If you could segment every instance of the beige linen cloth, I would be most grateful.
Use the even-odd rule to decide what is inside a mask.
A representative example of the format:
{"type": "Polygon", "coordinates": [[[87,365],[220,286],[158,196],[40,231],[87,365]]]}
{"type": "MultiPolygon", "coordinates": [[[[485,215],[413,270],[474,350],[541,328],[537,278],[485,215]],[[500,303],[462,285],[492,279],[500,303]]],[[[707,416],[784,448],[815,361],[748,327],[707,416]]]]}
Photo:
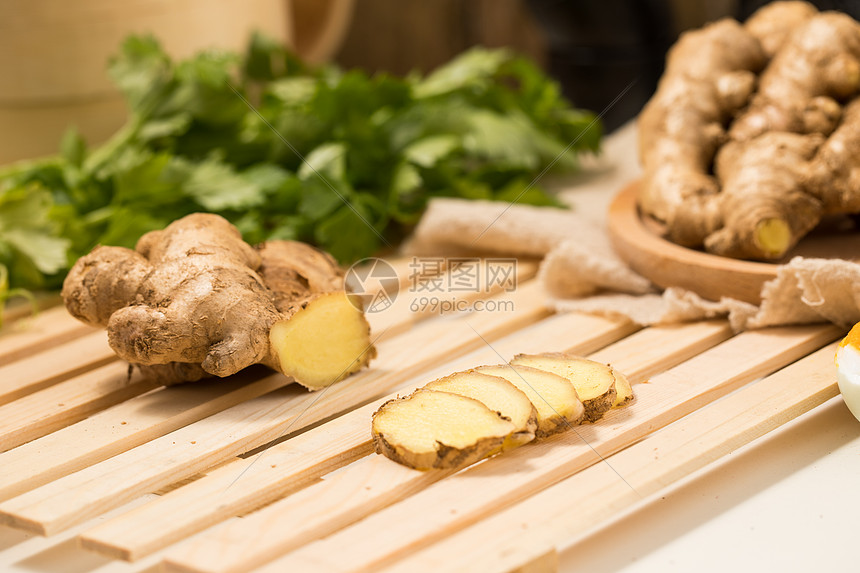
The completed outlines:
{"type": "Polygon", "coordinates": [[[763,286],[761,307],[728,298],[712,302],[682,288],[669,288],[661,292],[647,280],[627,267],[613,251],[603,223],[609,200],[624,184],[639,175],[635,160],[635,126],[629,125],[607,141],[604,155],[623,159],[612,164],[597,167],[598,175],[583,186],[574,186],[560,197],[573,205],[571,210],[535,207],[494,202],[439,199],[432,201],[410,240],[404,248],[407,254],[440,256],[484,253],[542,258],[538,277],[545,289],[552,305],[559,311],[577,311],[614,317],[626,317],[643,326],[726,316],[734,329],[740,330],[787,324],[801,324],[828,321],[847,328],[860,320],[860,264],[839,260],[814,259],[797,257],[778,269],[777,277],[763,286]]]}

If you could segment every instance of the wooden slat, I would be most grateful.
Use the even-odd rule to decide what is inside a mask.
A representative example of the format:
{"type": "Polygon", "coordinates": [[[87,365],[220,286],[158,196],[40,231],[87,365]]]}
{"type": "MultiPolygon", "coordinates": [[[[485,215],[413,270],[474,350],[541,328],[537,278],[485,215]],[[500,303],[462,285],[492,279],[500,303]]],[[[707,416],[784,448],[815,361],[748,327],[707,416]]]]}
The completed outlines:
{"type": "Polygon", "coordinates": [[[0,335],[0,367],[44,350],[49,349],[97,330],[74,319],[67,313],[64,307],[56,307],[41,312],[35,317],[19,319],[16,323],[6,326],[0,335]]]}
{"type": "MultiPolygon", "coordinates": [[[[0,571],[10,573],[157,573],[158,567],[157,554],[150,559],[141,560],[132,567],[97,556],[78,548],[75,543],[75,536],[79,532],[75,528],[48,538],[30,535],[20,531],[0,527],[0,571]]],[[[147,494],[103,516],[109,518],[114,514],[119,514],[147,501],[153,494],[147,494]]],[[[81,524],[81,528],[92,527],[100,518],[81,524]]]]}
{"type": "MultiPolygon", "coordinates": [[[[242,519],[230,522],[168,553],[168,567],[184,571],[240,571],[262,564],[278,555],[329,534],[425,488],[447,476],[450,472],[418,472],[390,462],[381,456],[371,456],[324,480],[242,519]]],[[[700,351],[708,344],[713,345],[729,337],[732,332],[724,322],[708,322],[675,327],[645,329],[598,352],[608,361],[623,363],[624,371],[632,380],[643,380],[647,373],[672,367],[693,349],[700,351]]],[[[158,516],[142,508],[83,534],[82,540],[93,547],[97,539],[100,547],[118,547],[117,539],[125,539],[125,544],[138,543],[147,531],[157,531],[151,523],[163,523],[167,510],[158,516]],[[133,521],[128,518],[136,514],[138,518],[133,521]]],[[[528,333],[519,333],[493,345],[508,358],[519,351],[530,352],[544,350],[577,350],[558,345],[560,340],[568,340],[556,328],[548,329],[542,337],[535,336],[537,328],[533,327],[528,333]]],[[[491,349],[480,358],[498,359],[491,349]]],[[[368,410],[363,424],[368,425],[372,410],[368,410]]],[[[173,508],[174,513],[183,505],[176,503],[173,508]]],[[[474,361],[467,366],[475,366],[483,362],[474,361]]]]}
{"type": "Polygon", "coordinates": [[[510,573],[556,573],[559,571],[560,561],[558,552],[554,548],[537,556],[521,567],[510,570],[510,573]]]}
{"type": "MultiPolygon", "coordinates": [[[[148,391],[158,386],[150,383],[141,383],[138,376],[123,382],[123,373],[127,367],[124,362],[117,362],[114,354],[107,344],[105,332],[95,332],[56,349],[35,355],[0,369],[0,405],[5,398],[10,402],[6,408],[0,407],[0,452],[7,450],[83,419],[93,413],[124,400],[148,391]],[[78,376],[55,387],[32,394],[41,388],[92,369],[87,375],[78,376]],[[96,367],[113,361],[114,365],[101,369],[96,367]],[[11,402],[16,398],[26,394],[28,399],[11,402]]],[[[411,316],[407,313],[397,312],[392,309],[368,316],[382,317],[386,327],[380,330],[392,336],[428,314],[411,316]]],[[[519,299],[535,291],[537,285],[533,283],[524,287],[519,299]]],[[[534,265],[521,266],[526,277],[534,272],[534,265]]]]}
{"type": "Polygon", "coordinates": [[[52,386],[0,407],[0,453],[79,421],[93,413],[158,387],[159,383],[143,378],[137,370],[130,372],[128,363],[114,361],[104,366],[52,386]]]}
{"type": "MultiPolygon", "coordinates": [[[[61,381],[98,367],[117,359],[108,345],[106,335],[103,330],[88,326],[70,316],[63,306],[59,306],[45,311],[34,317],[22,320],[20,324],[7,328],[0,337],[0,405],[7,403],[61,381]]],[[[388,328],[392,334],[403,330],[431,313],[411,313],[409,307],[402,305],[385,311],[367,315],[377,333],[388,328]]],[[[402,283],[408,287],[409,278],[406,272],[411,259],[396,259],[390,262],[397,271],[402,283]]],[[[534,276],[537,266],[533,263],[526,263],[518,266],[518,280],[524,283],[534,276]]],[[[474,298],[471,293],[454,293],[457,300],[470,300],[474,298]]],[[[410,296],[407,291],[401,294],[401,300],[410,296]]]]}
{"type": "MultiPolygon", "coordinates": [[[[434,316],[455,314],[457,310],[467,310],[456,305],[467,306],[475,301],[502,294],[494,300],[503,300],[514,296],[512,292],[504,295],[504,286],[497,283],[487,286],[481,283],[477,289],[449,290],[451,283],[456,281],[456,269],[446,269],[441,275],[429,277],[422,285],[439,283],[441,290],[434,290],[430,287],[414,287],[410,284],[404,285],[396,297],[391,307],[381,312],[369,312],[367,316],[374,331],[387,330],[391,332],[401,332],[416,322],[434,316]]],[[[516,277],[515,284],[522,286],[536,275],[538,266],[536,262],[519,260],[514,269],[516,277]]],[[[476,267],[482,279],[486,277],[488,271],[487,266],[493,263],[482,260],[481,265],[476,267]]]]}
{"type": "Polygon", "coordinates": [[[34,302],[35,304],[36,316],[43,311],[62,305],[62,299],[60,293],[47,291],[35,293],[33,302],[24,297],[13,297],[5,302],[4,306],[0,310],[2,313],[2,324],[5,326],[11,323],[28,319],[29,318],[34,318],[34,302]]]}
{"type": "Polygon", "coordinates": [[[674,366],[730,338],[734,333],[724,320],[709,320],[700,322],[672,325],[664,325],[643,330],[612,345],[589,354],[589,358],[602,363],[610,363],[622,372],[630,372],[635,368],[629,378],[632,383],[643,382],[669,365],[674,366]],[[654,355],[662,355],[662,360],[653,360],[654,355]],[[684,338],[681,342],[675,338],[684,338]]]}
{"type": "Polygon", "coordinates": [[[528,352],[527,348],[533,348],[532,352],[542,352],[550,348],[556,348],[582,355],[590,354],[641,330],[641,326],[625,321],[620,322],[592,315],[573,313],[566,313],[550,317],[540,323],[516,332],[510,342],[506,340],[501,347],[486,335],[484,324],[471,318],[467,319],[467,323],[479,338],[484,338],[477,350],[463,356],[441,361],[433,368],[422,373],[422,379],[426,382],[452,373],[458,370],[471,368],[477,365],[503,363],[505,355],[509,358],[517,353],[528,352]],[[543,348],[530,343],[532,336],[545,337],[541,332],[545,329],[556,332],[556,336],[549,335],[543,348]],[[571,324],[581,325],[569,330],[571,324]]]}
{"type": "MultiPolygon", "coordinates": [[[[45,299],[41,304],[45,309],[34,316],[29,316],[31,309],[29,304],[21,304],[10,314],[8,308],[3,322],[4,326],[0,332],[0,367],[46,350],[52,350],[61,345],[101,330],[83,323],[72,317],[65,309],[59,297],[53,296],[45,299]]],[[[408,289],[414,280],[425,280],[434,276],[432,272],[419,273],[417,277],[411,278],[413,264],[420,266],[421,258],[396,257],[385,261],[397,272],[400,290],[408,289]]],[[[524,282],[535,273],[521,275],[519,280],[524,282]]],[[[0,381],[7,379],[0,369],[0,381]]],[[[441,266],[436,271],[443,272],[445,266],[441,266]]]]}
{"type": "MultiPolygon", "coordinates": [[[[85,534],[81,543],[86,547],[126,559],[135,559],[180,538],[226,518],[243,513],[276,499],[295,486],[300,479],[296,472],[302,472],[302,480],[308,471],[316,469],[318,476],[323,473],[309,463],[330,465],[329,458],[340,448],[351,454],[340,459],[350,461],[372,450],[369,428],[370,415],[384,402],[395,395],[389,395],[319,427],[271,448],[263,453],[259,464],[242,460],[221,468],[194,483],[175,491],[144,507],[85,534]],[[243,470],[250,467],[234,488],[229,486],[243,470]]],[[[494,348],[510,356],[519,351],[537,351],[543,349],[566,350],[572,345],[589,346],[594,338],[603,338],[611,331],[619,338],[631,330],[631,326],[596,317],[571,314],[550,318],[510,337],[493,342],[494,348]],[[525,342],[520,336],[525,333],[525,342]]],[[[495,362],[499,360],[493,350],[485,347],[448,364],[451,369],[472,367],[479,360],[495,362]]],[[[427,375],[422,375],[407,388],[401,388],[398,393],[406,393],[427,382],[427,375]]]]}
{"type": "MultiPolygon", "coordinates": [[[[395,288],[385,288],[390,285],[384,284],[378,285],[387,291],[408,289],[413,284],[437,276],[445,271],[447,258],[443,257],[409,257],[397,256],[392,258],[386,257],[381,258],[391,267],[398,280],[395,288]]],[[[371,259],[370,261],[357,267],[358,273],[372,265],[375,259],[371,259]]]]}
{"type": "Polygon", "coordinates": [[[89,418],[1,454],[0,459],[0,502],[91,465],[244,401],[264,394],[289,383],[289,379],[280,375],[261,376],[259,371],[233,377],[165,388],[133,398],[89,418]]]}
{"type": "Polygon", "coordinates": [[[8,403],[54,384],[116,360],[116,356],[108,345],[106,333],[98,331],[87,334],[67,343],[43,349],[42,352],[0,367],[0,405],[8,403]]]}
{"type": "MultiPolygon", "coordinates": [[[[30,302],[25,302],[3,309],[3,327],[0,331],[0,367],[31,355],[57,346],[101,329],[89,326],[72,317],[66,310],[58,294],[38,295],[40,312],[33,317],[30,302]]],[[[426,272],[430,267],[413,278],[414,268],[421,268],[421,257],[395,257],[384,259],[394,270],[397,275],[400,289],[407,289],[414,280],[425,280],[444,270],[444,265],[439,267],[433,272],[426,272]]]]}
{"type": "Polygon", "coordinates": [[[830,399],[838,393],[832,366],[835,345],[830,345],[706,408],[702,408],[643,441],[611,457],[612,469],[603,464],[595,465],[500,513],[436,544],[414,553],[391,567],[391,571],[416,571],[416,567],[462,571],[508,571],[531,561],[562,543],[568,543],[596,530],[601,523],[632,507],[652,502],[661,490],[830,399]],[[623,477],[636,492],[619,480],[615,472],[623,477]]]}
{"type": "MultiPolygon", "coordinates": [[[[309,393],[297,388],[286,388],[233,407],[116,456],[0,504],[0,519],[13,526],[46,534],[53,533],[125,502],[143,493],[155,490],[203,471],[251,449],[382,396],[429,366],[447,358],[463,354],[483,343],[461,317],[428,321],[404,334],[379,344],[380,357],[372,367],[318,393],[309,393]]],[[[488,331],[485,337],[498,338],[545,314],[542,299],[529,296],[526,288],[514,293],[521,298],[515,313],[468,317],[488,331]]]]}
{"type": "Polygon", "coordinates": [[[634,407],[610,412],[602,423],[580,428],[494,458],[440,482],[406,500],[375,513],[363,520],[324,539],[309,544],[261,569],[266,572],[297,570],[356,571],[383,566],[510,506],[633,443],[660,428],[721,397],[754,379],[780,368],[843,334],[841,330],[831,326],[780,328],[744,333],[637,387],[637,400],[634,407]]]}
{"type": "MultiPolygon", "coordinates": [[[[148,391],[155,385],[133,385],[136,380],[130,380],[131,387],[122,389],[122,393],[117,393],[117,382],[122,381],[121,363],[117,363],[116,368],[97,370],[88,378],[77,378],[48,392],[42,392],[28,400],[19,401],[5,409],[0,410],[0,436],[0,451],[14,447],[84,418],[93,412],[135,395],[148,391]],[[106,373],[110,382],[105,384],[106,373]]],[[[78,356],[90,355],[114,357],[104,341],[104,334],[96,332],[91,338],[70,344],[73,348],[63,353],[68,354],[78,349],[78,356]]],[[[76,457],[81,455],[78,448],[64,448],[58,455],[56,468],[65,473],[79,469],[83,466],[68,465],[69,456],[76,457]]],[[[18,480],[11,476],[18,484],[9,492],[22,493],[19,488],[23,486],[32,489],[47,482],[36,480],[18,480]]],[[[99,420],[86,426],[87,435],[107,436],[106,429],[97,427],[99,420]]],[[[406,316],[389,318],[389,324],[411,324],[415,319],[406,316]]],[[[52,471],[54,466],[40,466],[40,471],[54,479],[61,476],[52,471]]],[[[137,433],[137,439],[151,439],[159,435],[158,431],[137,433]]],[[[524,285],[523,295],[529,296],[537,290],[537,284],[524,285]]],[[[65,317],[56,316],[52,319],[67,323],[74,320],[63,310],[65,317]]],[[[85,455],[81,458],[93,464],[103,458],[96,456],[85,455]]],[[[30,360],[40,359],[43,368],[53,362],[39,355],[30,360]]],[[[11,494],[0,485],[0,500],[7,499],[11,494]]],[[[28,361],[21,361],[16,368],[32,370],[28,361]]],[[[170,432],[178,427],[168,424],[156,426],[170,432]]],[[[42,378],[36,376],[28,387],[34,387],[42,378]]],[[[139,441],[134,443],[124,440],[127,448],[144,442],[139,441]]],[[[176,420],[186,419],[188,424],[194,420],[179,415],[176,420]]],[[[79,447],[88,441],[74,440],[79,447]]],[[[525,266],[527,274],[534,271],[525,266]]],[[[25,471],[21,476],[31,474],[25,471]]]]}

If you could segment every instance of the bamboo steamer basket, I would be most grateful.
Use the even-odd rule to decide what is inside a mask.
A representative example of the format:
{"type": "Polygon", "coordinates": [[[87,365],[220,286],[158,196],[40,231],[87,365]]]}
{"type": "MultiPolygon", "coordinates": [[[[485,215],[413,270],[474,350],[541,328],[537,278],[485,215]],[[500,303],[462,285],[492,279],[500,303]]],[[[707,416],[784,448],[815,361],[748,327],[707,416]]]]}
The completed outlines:
{"type": "Polygon", "coordinates": [[[313,61],[324,61],[334,53],[346,30],[351,12],[352,0],[109,0],[5,0],[0,7],[0,164],[56,153],[62,133],[71,125],[76,126],[90,144],[105,140],[124,122],[128,110],[106,74],[107,61],[127,35],[134,33],[153,33],[173,58],[184,58],[204,48],[240,50],[246,45],[250,31],[257,30],[294,46],[313,61]]]}

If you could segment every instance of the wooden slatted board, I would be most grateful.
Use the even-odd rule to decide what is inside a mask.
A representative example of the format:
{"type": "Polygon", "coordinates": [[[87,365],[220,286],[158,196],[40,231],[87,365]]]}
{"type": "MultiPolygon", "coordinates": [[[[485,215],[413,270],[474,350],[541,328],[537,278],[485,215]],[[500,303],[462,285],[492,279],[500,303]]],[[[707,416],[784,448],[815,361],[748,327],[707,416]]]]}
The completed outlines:
{"type": "MultiPolygon", "coordinates": [[[[61,308],[49,309],[0,335],[0,567],[57,571],[56,560],[72,554],[76,571],[464,571],[554,571],[559,546],[587,535],[621,512],[646,502],[665,488],[836,395],[832,364],[835,342],[845,333],[830,325],[774,328],[735,335],[722,320],[641,329],[627,322],[579,314],[553,315],[545,306],[534,263],[519,262],[517,290],[459,293],[458,300],[506,302],[494,310],[441,315],[428,307],[416,313],[422,289],[404,288],[390,309],[369,315],[380,354],[371,367],[325,390],[311,394],[266,369],[251,369],[233,378],[162,388],[138,377],[110,353],[104,333],[77,323],[61,308]],[[612,411],[596,424],[584,425],[461,470],[417,472],[373,453],[369,430],[371,413],[384,401],[458,369],[507,360],[518,352],[573,351],[612,364],[631,378],[637,398],[630,407],[612,411]]],[[[406,288],[408,267],[403,260],[395,265],[406,288]]]]}

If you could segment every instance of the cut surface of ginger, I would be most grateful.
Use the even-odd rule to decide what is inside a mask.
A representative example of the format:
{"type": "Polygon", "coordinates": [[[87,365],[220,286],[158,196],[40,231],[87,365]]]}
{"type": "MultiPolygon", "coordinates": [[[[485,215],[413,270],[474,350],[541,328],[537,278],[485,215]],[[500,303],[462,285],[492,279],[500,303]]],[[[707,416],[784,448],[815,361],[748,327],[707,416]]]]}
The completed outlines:
{"type": "Polygon", "coordinates": [[[612,405],[613,408],[622,407],[633,401],[634,395],[631,385],[627,377],[617,370],[613,368],[612,370],[615,380],[616,397],[612,405]]]}
{"type": "Polygon", "coordinates": [[[463,371],[425,384],[424,389],[448,392],[476,399],[511,422],[515,428],[514,433],[509,436],[501,446],[502,450],[511,449],[534,439],[537,428],[537,413],[532,403],[524,392],[504,378],[472,371],[463,371]]]}
{"type": "Polygon", "coordinates": [[[269,334],[271,346],[279,361],[283,373],[292,377],[300,384],[312,390],[323,388],[340,380],[363,367],[371,357],[366,354],[374,352],[367,323],[362,314],[343,292],[332,292],[314,298],[287,320],[276,322],[272,327],[269,334]]]}
{"type": "Polygon", "coordinates": [[[535,355],[518,355],[511,361],[512,365],[532,367],[564,377],[572,383],[585,409],[585,421],[593,422],[601,418],[613,405],[617,394],[615,386],[616,380],[612,370],[609,366],[578,356],[562,353],[548,353],[535,355]]]}
{"type": "Polygon", "coordinates": [[[573,385],[565,378],[545,371],[524,366],[496,365],[476,368],[475,372],[504,378],[522,391],[534,405],[537,415],[537,437],[544,437],[564,430],[581,422],[585,412],[582,404],[573,385]]]}
{"type": "Polygon", "coordinates": [[[516,431],[514,425],[476,399],[448,392],[420,389],[408,397],[388,401],[373,415],[372,432],[377,452],[399,463],[419,470],[436,469],[450,469],[469,465],[499,450],[505,439],[516,431]]]}

